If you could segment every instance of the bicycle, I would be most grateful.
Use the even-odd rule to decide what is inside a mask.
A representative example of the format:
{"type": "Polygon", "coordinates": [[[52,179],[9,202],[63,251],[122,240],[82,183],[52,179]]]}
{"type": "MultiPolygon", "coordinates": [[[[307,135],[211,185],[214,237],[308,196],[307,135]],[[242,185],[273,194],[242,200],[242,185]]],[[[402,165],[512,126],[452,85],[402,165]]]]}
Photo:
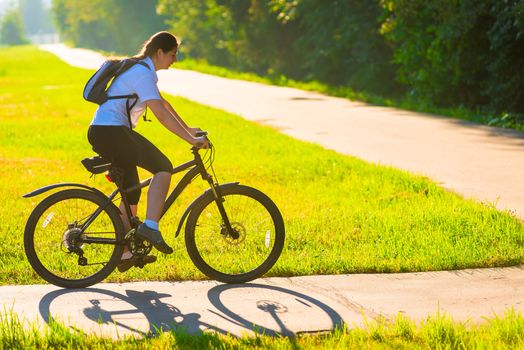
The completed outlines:
{"type": "MultiPolygon", "coordinates": [[[[107,179],[116,185],[116,189],[107,196],[96,188],[77,183],[59,183],[43,187],[22,196],[27,199],[58,188],[67,187],[46,197],[34,208],[27,221],[24,233],[24,249],[29,262],[38,275],[51,284],[67,288],[83,288],[100,282],[112,273],[120,261],[126,244],[132,254],[138,257],[138,267],[144,267],[141,259],[151,251],[153,245],[136,237],[136,229],[141,222],[139,218],[132,215],[126,194],[134,190],[147,187],[152,177],[131,188],[122,188],[122,170],[100,156],[82,159],[83,166],[94,175],[106,172],[107,179]],[[126,233],[120,211],[114,202],[121,198],[132,228],[126,233]]],[[[202,158],[197,147],[190,148],[194,159],[172,168],[172,174],[186,172],[167,197],[164,206],[162,217],[187,186],[199,175],[211,186],[190,204],[180,218],[175,237],[179,235],[185,222],[185,245],[190,258],[197,268],[208,277],[226,283],[244,283],[262,276],[276,263],[283,249],[285,238],[285,229],[282,216],[278,208],[270,198],[259,190],[235,182],[218,184],[213,167],[215,150],[210,141],[210,147],[202,158]]]]}

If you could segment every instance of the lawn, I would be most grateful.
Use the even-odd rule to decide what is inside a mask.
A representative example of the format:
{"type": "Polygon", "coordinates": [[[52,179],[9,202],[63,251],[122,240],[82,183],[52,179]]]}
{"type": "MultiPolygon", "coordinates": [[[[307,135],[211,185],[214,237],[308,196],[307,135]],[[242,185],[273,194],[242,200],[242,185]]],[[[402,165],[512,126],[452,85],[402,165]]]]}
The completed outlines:
{"type": "Polygon", "coordinates": [[[88,335],[52,320],[47,327],[42,330],[35,325],[24,325],[17,316],[0,314],[0,348],[11,349],[26,349],[31,348],[46,349],[67,348],[78,349],[82,348],[93,349],[244,349],[324,349],[328,350],[339,349],[522,349],[524,345],[524,316],[512,310],[508,310],[503,316],[487,318],[485,323],[478,325],[467,322],[456,322],[447,314],[438,314],[417,324],[405,316],[399,315],[390,321],[384,319],[370,321],[365,327],[350,329],[346,327],[327,334],[301,335],[294,337],[273,337],[264,335],[237,337],[212,333],[204,333],[199,336],[192,336],[180,330],[161,332],[155,336],[141,339],[129,338],[114,340],[110,338],[88,335]]]}
{"type": "MultiPolygon", "coordinates": [[[[237,116],[183,99],[167,96],[188,124],[208,130],[217,150],[215,169],[220,182],[237,181],[258,188],[269,195],[281,209],[286,225],[287,240],[281,258],[267,276],[281,276],[375,272],[423,271],[516,265],[524,262],[524,227],[521,221],[510,214],[498,211],[492,205],[477,203],[445,190],[429,179],[388,167],[378,166],[285,136],[270,128],[247,121],[237,116]]],[[[22,195],[44,185],[60,182],[77,182],[95,186],[108,194],[113,188],[102,175],[91,177],[79,163],[82,158],[93,155],[86,137],[87,128],[97,106],[82,100],[82,88],[93,71],[70,67],[52,55],[30,46],[0,49],[0,143],[1,175],[0,190],[5,201],[0,209],[2,249],[0,257],[0,284],[26,284],[43,282],[30,268],[23,251],[23,229],[31,210],[46,195],[22,200],[22,195]]],[[[175,253],[168,256],[159,254],[159,262],[142,270],[133,269],[123,274],[115,272],[109,277],[110,281],[205,279],[186,256],[183,237],[173,238],[183,209],[205,188],[203,181],[196,181],[171,209],[161,223],[161,228],[169,244],[174,247],[175,253]]],[[[191,159],[188,145],[164,129],[157,120],[150,123],[141,122],[137,130],[158,145],[175,164],[191,159]]],[[[144,217],[143,205],[138,215],[144,217]]]]}

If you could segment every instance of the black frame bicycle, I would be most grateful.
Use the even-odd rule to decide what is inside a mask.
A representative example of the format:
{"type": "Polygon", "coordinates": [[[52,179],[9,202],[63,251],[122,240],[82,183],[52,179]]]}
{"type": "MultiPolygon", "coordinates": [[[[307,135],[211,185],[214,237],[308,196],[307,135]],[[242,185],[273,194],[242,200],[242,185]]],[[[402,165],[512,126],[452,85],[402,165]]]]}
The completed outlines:
{"type": "MultiPolygon", "coordinates": [[[[75,183],[62,183],[50,185],[36,190],[22,197],[29,198],[57,188],[68,187],[50,195],[40,202],[32,212],[25,227],[24,240],[25,253],[33,269],[45,280],[55,285],[68,288],[82,288],[98,283],[111,274],[120,261],[125,245],[139,260],[138,267],[144,267],[140,260],[152,250],[151,244],[137,237],[135,233],[140,220],[132,215],[126,194],[134,190],[147,187],[153,178],[148,179],[135,186],[126,189],[122,188],[122,170],[99,156],[82,160],[85,167],[93,174],[106,172],[106,177],[118,187],[108,196],[95,188],[75,183]],[[131,231],[125,232],[120,211],[114,202],[121,198],[131,223],[131,231]]],[[[211,186],[190,204],[181,217],[175,236],[177,238],[185,222],[185,243],[188,254],[198,269],[210,278],[227,283],[243,283],[262,276],[276,263],[283,249],[285,238],[285,229],[281,213],[273,201],[261,191],[235,182],[219,184],[208,170],[213,172],[214,150],[212,143],[202,159],[197,147],[190,148],[194,159],[173,168],[172,174],[187,171],[168,196],[165,202],[162,217],[183,191],[199,175],[211,186]]]]}

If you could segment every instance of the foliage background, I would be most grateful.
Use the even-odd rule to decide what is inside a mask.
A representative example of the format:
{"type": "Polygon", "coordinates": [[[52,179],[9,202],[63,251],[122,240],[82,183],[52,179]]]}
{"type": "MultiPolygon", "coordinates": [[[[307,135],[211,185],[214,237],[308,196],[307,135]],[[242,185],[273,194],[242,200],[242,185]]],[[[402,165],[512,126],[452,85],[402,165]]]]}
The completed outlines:
{"type": "Polygon", "coordinates": [[[134,54],[145,40],[153,33],[162,30],[168,29],[163,16],[156,14],[156,1],[128,0],[94,0],[90,1],[62,0],[53,0],[52,9],[57,29],[65,39],[78,46],[92,48],[124,54],[134,54]]]}
{"type": "Polygon", "coordinates": [[[0,45],[16,45],[25,44],[28,42],[24,35],[24,27],[23,23],[22,18],[19,11],[15,9],[9,9],[3,16],[0,20],[0,45]]]}
{"type": "Polygon", "coordinates": [[[465,108],[496,113],[504,118],[519,118],[524,111],[524,0],[443,0],[439,1],[405,0],[162,0],[143,1],[137,0],[95,0],[88,2],[69,0],[53,0],[53,9],[56,22],[62,35],[76,45],[128,54],[135,53],[145,39],[158,30],[170,29],[183,40],[182,54],[218,65],[268,76],[284,75],[295,79],[307,81],[315,80],[338,86],[348,86],[354,89],[393,98],[402,98],[437,107],[465,108]]]}

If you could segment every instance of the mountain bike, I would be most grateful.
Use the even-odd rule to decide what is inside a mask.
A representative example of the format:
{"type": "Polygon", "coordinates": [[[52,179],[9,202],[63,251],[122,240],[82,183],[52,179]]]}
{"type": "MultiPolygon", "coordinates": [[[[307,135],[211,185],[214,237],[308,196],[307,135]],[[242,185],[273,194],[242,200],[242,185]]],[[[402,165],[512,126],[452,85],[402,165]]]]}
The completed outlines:
{"type": "MultiPolygon", "coordinates": [[[[146,188],[151,182],[151,177],[128,189],[122,186],[123,170],[100,156],[82,159],[82,163],[91,174],[106,173],[106,178],[117,186],[109,196],[94,187],[76,183],[60,183],[46,186],[24,195],[26,199],[52,190],[59,189],[41,201],[30,214],[24,232],[24,246],[26,255],[32,267],[40,277],[52,284],[67,288],[83,288],[100,282],[112,273],[120,261],[125,247],[138,259],[138,267],[143,267],[142,259],[152,250],[152,244],[136,236],[136,229],[141,222],[139,218],[132,215],[126,195],[139,188],[146,188]],[[115,203],[119,199],[122,203],[132,228],[126,233],[120,211],[115,203]]],[[[175,234],[177,238],[185,223],[185,245],[190,258],[197,268],[208,277],[226,283],[242,283],[261,277],[276,263],[283,249],[285,238],[285,229],[282,215],[273,201],[261,191],[237,182],[218,184],[213,167],[215,148],[211,145],[202,157],[199,148],[191,147],[193,159],[173,168],[172,173],[186,172],[169,194],[165,202],[162,217],[188,185],[199,176],[209,184],[209,188],[191,203],[181,217],[175,234]]]]}

